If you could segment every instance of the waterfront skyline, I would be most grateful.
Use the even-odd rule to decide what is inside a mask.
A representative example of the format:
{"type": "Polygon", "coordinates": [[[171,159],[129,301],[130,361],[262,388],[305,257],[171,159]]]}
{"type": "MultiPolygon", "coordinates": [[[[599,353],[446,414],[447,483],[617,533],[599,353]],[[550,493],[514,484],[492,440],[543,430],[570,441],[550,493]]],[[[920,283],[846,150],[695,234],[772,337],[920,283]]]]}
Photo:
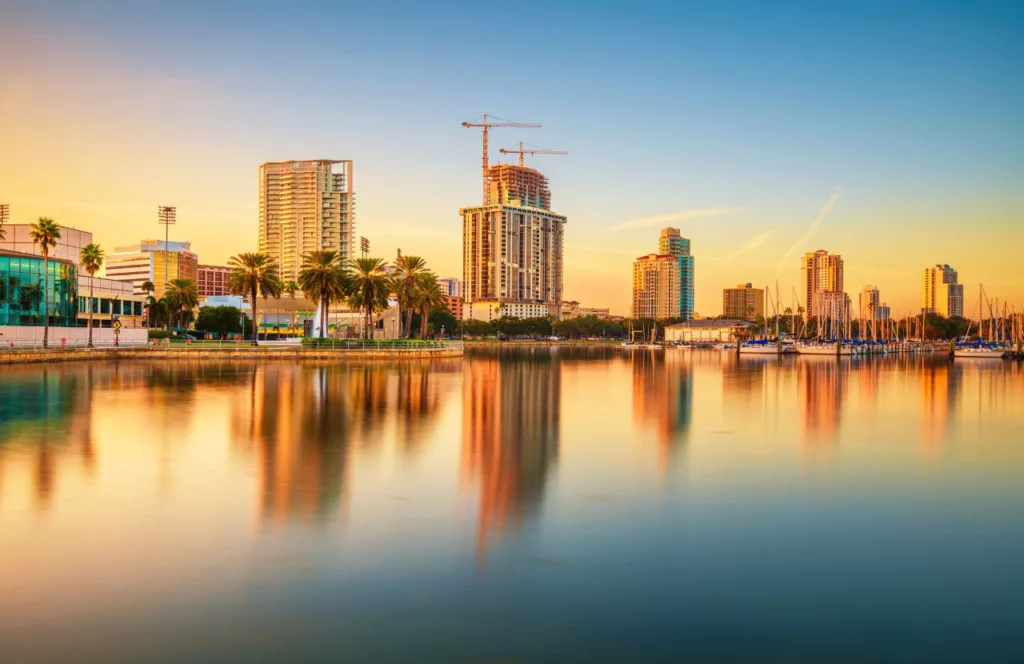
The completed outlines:
{"type": "Polygon", "coordinates": [[[526,162],[549,176],[558,194],[558,210],[574,220],[565,233],[565,298],[626,313],[630,303],[630,262],[648,250],[648,232],[672,224],[701,248],[701,274],[694,309],[703,316],[718,314],[721,289],[741,282],[780,287],[784,297],[798,281],[797,257],[824,246],[844,256],[849,284],[878,284],[896,315],[919,311],[921,265],[955,264],[969,294],[980,281],[993,296],[1020,303],[1024,290],[1007,237],[1024,212],[1022,131],[1014,123],[1024,110],[1024,96],[1016,83],[1024,53],[1016,30],[1022,10],[1009,4],[858,5],[856,9],[744,4],[741,11],[648,3],[641,12],[562,4],[532,28],[526,63],[537,65],[532,96],[487,75],[488,63],[461,35],[478,21],[497,24],[496,7],[469,18],[453,9],[407,4],[277,12],[267,3],[249,3],[244,21],[226,4],[213,8],[187,1],[168,7],[50,1],[6,3],[0,36],[0,88],[0,201],[11,204],[11,223],[27,223],[42,215],[91,232],[107,248],[160,234],[152,210],[167,201],[179,207],[173,240],[190,240],[205,263],[220,264],[236,252],[256,249],[253,168],[269,160],[344,155],[360,163],[359,226],[381,256],[396,248],[429,257],[440,273],[461,273],[460,223],[452,211],[479,197],[479,134],[458,125],[485,112],[544,125],[539,131],[496,130],[490,155],[521,140],[568,149],[569,157],[526,162]],[[339,66],[292,69],[315,51],[339,66]],[[272,32],[281,47],[268,59],[264,43],[272,32]],[[553,106],[547,100],[569,88],[573,97],[553,106]],[[606,48],[610,35],[623,49],[606,48]]]}

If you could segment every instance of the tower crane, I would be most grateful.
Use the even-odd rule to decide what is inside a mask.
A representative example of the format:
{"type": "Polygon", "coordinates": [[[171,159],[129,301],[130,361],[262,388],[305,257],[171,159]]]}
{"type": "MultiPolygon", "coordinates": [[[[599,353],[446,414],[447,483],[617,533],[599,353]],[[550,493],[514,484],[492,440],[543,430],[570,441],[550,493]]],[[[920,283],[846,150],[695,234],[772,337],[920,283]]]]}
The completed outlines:
{"type": "Polygon", "coordinates": [[[524,155],[551,154],[557,154],[564,155],[569,153],[563,150],[553,150],[538,148],[535,146],[531,146],[527,149],[524,149],[524,144],[521,140],[519,143],[519,149],[505,149],[503,148],[498,151],[502,154],[519,154],[519,166],[524,167],[524,155]]]}
{"type": "Polygon", "coordinates": [[[499,127],[532,128],[540,128],[541,124],[527,123],[518,123],[509,121],[491,116],[491,119],[500,120],[500,122],[490,122],[488,114],[483,114],[481,122],[463,122],[462,126],[468,128],[482,127],[483,140],[482,163],[483,187],[483,201],[484,205],[489,204],[488,167],[488,143],[489,129],[499,127]]]}

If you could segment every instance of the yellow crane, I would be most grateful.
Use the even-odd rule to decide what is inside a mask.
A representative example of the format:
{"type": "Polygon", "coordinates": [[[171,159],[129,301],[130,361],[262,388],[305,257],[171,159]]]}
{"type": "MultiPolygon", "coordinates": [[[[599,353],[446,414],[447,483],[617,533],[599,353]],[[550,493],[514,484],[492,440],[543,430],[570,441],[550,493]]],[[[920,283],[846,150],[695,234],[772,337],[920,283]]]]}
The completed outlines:
{"type": "Polygon", "coordinates": [[[524,149],[524,143],[520,140],[518,149],[499,149],[500,154],[519,154],[519,166],[524,167],[524,155],[529,154],[529,155],[548,154],[565,155],[569,152],[562,150],[552,150],[541,148],[534,146],[524,149]]]}
{"type": "Polygon", "coordinates": [[[527,123],[521,123],[513,122],[484,114],[481,122],[463,122],[462,126],[468,128],[474,128],[478,127],[482,128],[483,141],[482,162],[483,188],[483,202],[485,206],[489,203],[488,168],[489,168],[488,155],[488,145],[489,129],[500,127],[531,128],[540,128],[541,124],[527,123]],[[489,121],[489,117],[496,120],[500,120],[500,122],[493,122],[489,121]]]}

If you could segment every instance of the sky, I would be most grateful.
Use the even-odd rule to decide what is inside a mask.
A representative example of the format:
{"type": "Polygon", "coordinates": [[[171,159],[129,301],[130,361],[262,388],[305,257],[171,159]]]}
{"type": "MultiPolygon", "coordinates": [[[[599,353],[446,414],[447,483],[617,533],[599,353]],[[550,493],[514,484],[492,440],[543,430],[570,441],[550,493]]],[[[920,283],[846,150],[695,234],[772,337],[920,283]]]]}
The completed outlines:
{"type": "Polygon", "coordinates": [[[633,259],[656,250],[660,227],[676,226],[693,242],[697,313],[720,315],[723,288],[747,282],[777,290],[787,307],[793,301],[801,253],[824,248],[845,258],[845,288],[855,300],[863,285],[876,285],[895,313],[919,310],[921,270],[945,262],[957,269],[971,310],[979,282],[992,295],[1024,309],[1024,277],[1019,267],[1024,200],[1024,2],[518,2],[513,4],[432,2],[140,2],[103,0],[0,0],[0,202],[9,203],[14,224],[49,215],[62,224],[91,231],[106,250],[160,235],[156,206],[177,205],[179,218],[171,239],[191,241],[202,263],[222,264],[233,254],[257,249],[257,167],[265,161],[320,158],[354,159],[358,234],[368,236],[375,255],[419,254],[442,276],[461,275],[461,221],[457,209],[480,202],[480,132],[460,126],[486,113],[543,128],[493,130],[491,163],[520,140],[569,153],[526,158],[550,178],[554,210],[565,215],[565,298],[628,315],[633,259]]]}

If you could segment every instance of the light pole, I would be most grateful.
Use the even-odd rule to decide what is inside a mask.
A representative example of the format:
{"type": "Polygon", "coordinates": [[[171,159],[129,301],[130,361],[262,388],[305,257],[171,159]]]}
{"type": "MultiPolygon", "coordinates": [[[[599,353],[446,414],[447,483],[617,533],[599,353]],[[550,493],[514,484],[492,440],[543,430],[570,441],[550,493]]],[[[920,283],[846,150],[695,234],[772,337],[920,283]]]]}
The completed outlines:
{"type": "Polygon", "coordinates": [[[176,207],[172,206],[158,206],[158,223],[165,226],[165,291],[167,283],[169,283],[169,226],[176,224],[176,207]]]}

